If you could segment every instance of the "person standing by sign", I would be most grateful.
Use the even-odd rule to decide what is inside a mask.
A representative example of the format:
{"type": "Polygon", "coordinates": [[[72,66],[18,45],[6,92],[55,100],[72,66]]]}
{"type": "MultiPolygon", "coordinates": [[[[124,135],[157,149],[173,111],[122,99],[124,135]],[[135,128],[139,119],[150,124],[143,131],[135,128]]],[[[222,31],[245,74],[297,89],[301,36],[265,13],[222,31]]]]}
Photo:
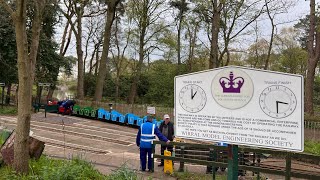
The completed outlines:
{"type": "MultiPolygon", "coordinates": [[[[159,128],[161,132],[168,140],[173,141],[174,135],[174,127],[172,122],[170,122],[170,116],[167,114],[165,114],[164,117],[164,122],[161,123],[159,128]]],[[[173,146],[171,145],[161,145],[161,155],[164,155],[164,150],[166,150],[166,149],[171,152],[172,155],[173,151],[173,146]]],[[[161,164],[157,165],[160,166],[164,166],[164,161],[165,160],[161,159],[161,164]]]]}
{"type": "Polygon", "coordinates": [[[155,135],[160,139],[158,140],[163,141],[167,143],[167,144],[170,143],[170,139],[169,141],[165,136],[163,136],[156,125],[152,123],[152,119],[149,115],[146,122],[146,123],[141,124],[136,139],[136,143],[139,148],[140,146],[140,157],[141,171],[145,171],[146,169],[146,157],[148,153],[148,168],[149,172],[152,172],[152,148],[153,140],[155,140],[155,135]]]}

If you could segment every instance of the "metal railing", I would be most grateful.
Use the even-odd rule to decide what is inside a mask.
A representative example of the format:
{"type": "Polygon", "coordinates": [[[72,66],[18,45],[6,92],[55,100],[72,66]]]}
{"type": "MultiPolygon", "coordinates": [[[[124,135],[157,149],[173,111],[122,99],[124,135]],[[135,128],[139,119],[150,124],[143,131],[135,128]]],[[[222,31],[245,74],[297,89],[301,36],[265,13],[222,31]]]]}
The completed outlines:
{"type": "MultiPolygon", "coordinates": [[[[278,158],[282,158],[285,163],[284,167],[280,166],[264,165],[259,161],[253,162],[250,165],[246,164],[240,164],[239,162],[238,169],[240,170],[251,171],[257,174],[257,178],[260,179],[260,173],[264,173],[285,176],[286,180],[290,179],[291,177],[311,179],[320,179],[320,171],[318,172],[313,171],[296,169],[292,168],[292,160],[298,160],[305,159],[303,160],[309,159],[311,163],[319,165],[320,161],[320,156],[302,153],[297,153],[281,151],[270,150],[264,149],[259,149],[243,147],[239,147],[239,152],[250,152],[255,153],[258,157],[263,154],[269,154],[274,157],[278,158]]],[[[228,147],[224,147],[212,145],[202,144],[196,144],[176,142],[170,142],[170,145],[182,147],[180,149],[180,157],[173,157],[163,156],[159,154],[155,154],[155,146],[161,144],[165,145],[165,143],[157,141],[154,141],[153,146],[153,158],[167,159],[180,162],[180,166],[179,170],[183,172],[184,163],[191,163],[208,166],[212,166],[213,179],[215,179],[215,167],[220,167],[227,168],[229,163],[223,162],[219,162],[215,160],[215,158],[208,160],[202,160],[183,156],[183,150],[187,147],[199,148],[206,149],[213,154],[212,151],[215,153],[222,151],[228,152],[228,147]]]]}

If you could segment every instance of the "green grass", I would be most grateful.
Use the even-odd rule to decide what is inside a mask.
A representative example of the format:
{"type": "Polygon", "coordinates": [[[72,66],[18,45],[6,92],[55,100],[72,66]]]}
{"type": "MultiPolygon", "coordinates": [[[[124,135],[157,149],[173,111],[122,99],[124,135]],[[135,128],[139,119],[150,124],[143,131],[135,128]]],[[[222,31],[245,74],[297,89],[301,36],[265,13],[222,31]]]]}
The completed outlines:
{"type": "Polygon", "coordinates": [[[3,106],[3,109],[0,105],[0,115],[17,115],[18,109],[17,111],[17,107],[13,106],[3,106]]]}
{"type": "Polygon", "coordinates": [[[106,179],[106,177],[93,168],[91,164],[85,161],[76,158],[70,161],[62,160],[51,159],[43,156],[37,161],[31,159],[29,166],[29,174],[24,176],[18,175],[9,167],[4,167],[0,169],[0,180],[4,179],[16,180],[21,179],[26,180],[37,179],[48,180],[55,179],[66,180],[95,179],[99,180],[100,179],[106,179]]]}
{"type": "Polygon", "coordinates": [[[139,179],[135,171],[131,170],[125,165],[122,166],[111,174],[107,176],[106,180],[137,180],[139,179]]]}
{"type": "Polygon", "coordinates": [[[320,143],[308,140],[305,140],[304,147],[304,152],[307,153],[313,154],[315,155],[319,155],[320,157],[320,143]]]}
{"type": "Polygon", "coordinates": [[[81,179],[90,180],[128,180],[126,179],[135,180],[139,180],[135,171],[131,170],[124,165],[109,175],[105,175],[101,174],[98,170],[94,169],[93,165],[85,161],[78,158],[73,159],[69,161],[67,160],[61,160],[53,159],[43,156],[38,160],[30,160],[29,169],[29,175],[20,175],[16,174],[14,170],[10,167],[6,166],[4,167],[0,167],[0,180],[35,180],[33,179],[50,180],[56,179],[59,180],[83,180],[81,179]]]}
{"type": "MultiPolygon", "coordinates": [[[[208,180],[212,179],[212,174],[206,174],[196,173],[192,173],[187,171],[185,172],[174,172],[173,176],[180,180],[208,180]]],[[[226,180],[227,178],[227,176],[225,175],[216,175],[216,180],[226,180]]]]}

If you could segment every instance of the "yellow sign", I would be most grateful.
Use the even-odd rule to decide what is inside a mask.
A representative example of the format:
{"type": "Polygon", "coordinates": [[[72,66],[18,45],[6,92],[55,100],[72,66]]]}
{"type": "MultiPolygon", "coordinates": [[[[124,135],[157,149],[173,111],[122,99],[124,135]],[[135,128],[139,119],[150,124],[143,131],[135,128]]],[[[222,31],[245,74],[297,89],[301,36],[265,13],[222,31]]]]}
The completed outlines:
{"type": "MultiPolygon", "coordinates": [[[[164,159],[164,173],[173,174],[173,165],[172,160],[170,160],[164,159]]],[[[171,156],[171,152],[167,150],[164,151],[164,156],[171,156]]]]}

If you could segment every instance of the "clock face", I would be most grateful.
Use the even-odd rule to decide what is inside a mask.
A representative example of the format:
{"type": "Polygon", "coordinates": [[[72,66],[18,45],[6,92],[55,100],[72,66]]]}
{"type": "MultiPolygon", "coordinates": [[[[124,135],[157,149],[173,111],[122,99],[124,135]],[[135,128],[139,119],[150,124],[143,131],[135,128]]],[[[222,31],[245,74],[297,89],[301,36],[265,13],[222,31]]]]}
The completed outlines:
{"type": "Polygon", "coordinates": [[[288,87],[280,85],[273,85],[264,89],[260,95],[259,101],[260,107],[265,114],[271,117],[276,118],[284,118],[292,114],[296,107],[297,101],[295,95],[288,87]]]}
{"type": "Polygon", "coordinates": [[[181,89],[181,90],[179,94],[179,100],[181,107],[185,110],[189,112],[194,113],[201,111],[204,107],[206,103],[207,100],[206,95],[204,91],[200,86],[194,84],[190,84],[185,86],[181,89]]]}

